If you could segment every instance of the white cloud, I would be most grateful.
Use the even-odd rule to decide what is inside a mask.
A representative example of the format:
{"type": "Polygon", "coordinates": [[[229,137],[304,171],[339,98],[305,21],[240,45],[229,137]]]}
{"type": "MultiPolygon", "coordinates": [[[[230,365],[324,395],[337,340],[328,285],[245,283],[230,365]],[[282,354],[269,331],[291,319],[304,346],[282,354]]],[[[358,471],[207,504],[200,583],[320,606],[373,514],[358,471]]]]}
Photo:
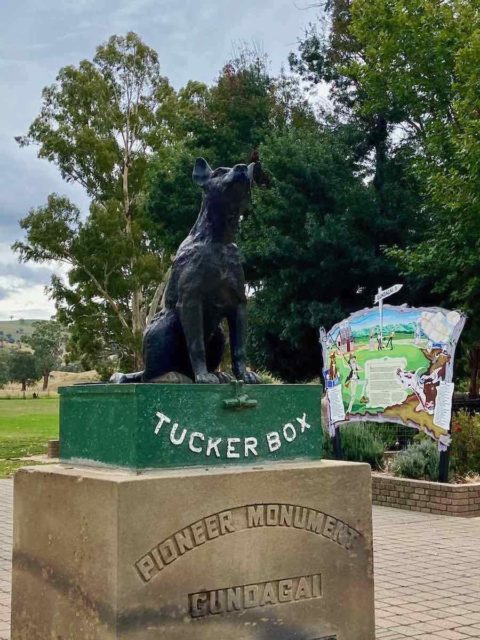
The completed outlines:
{"type": "Polygon", "coordinates": [[[49,319],[55,312],[53,302],[49,300],[42,285],[24,286],[11,292],[7,297],[1,298],[1,278],[0,280],[0,320],[6,320],[13,316],[16,318],[33,319],[49,319]]]}
{"type": "Polygon", "coordinates": [[[0,243],[0,263],[8,264],[18,276],[18,288],[0,300],[0,316],[48,317],[54,308],[44,292],[44,284],[38,281],[39,272],[30,272],[30,279],[9,249],[9,244],[23,235],[17,221],[31,208],[43,204],[51,191],[68,195],[83,211],[87,209],[88,201],[81,189],[63,182],[54,166],[37,159],[34,149],[20,149],[13,140],[14,136],[26,133],[29,125],[40,109],[42,88],[53,83],[60,67],[93,57],[96,47],[114,33],[138,32],[145,42],[158,51],[163,73],[169,77],[173,85],[178,88],[191,79],[212,82],[232,52],[232,44],[236,42],[256,42],[270,56],[275,73],[286,63],[288,52],[294,48],[307,23],[314,18],[315,12],[300,11],[294,0],[226,0],[103,0],[0,0],[0,164],[0,243]]]}
{"type": "Polygon", "coordinates": [[[0,242],[0,320],[9,319],[12,314],[15,318],[36,319],[42,319],[51,317],[55,311],[53,302],[47,297],[46,288],[49,284],[53,273],[65,278],[67,273],[64,265],[53,263],[38,264],[32,263],[20,263],[10,250],[8,244],[0,242]]]}

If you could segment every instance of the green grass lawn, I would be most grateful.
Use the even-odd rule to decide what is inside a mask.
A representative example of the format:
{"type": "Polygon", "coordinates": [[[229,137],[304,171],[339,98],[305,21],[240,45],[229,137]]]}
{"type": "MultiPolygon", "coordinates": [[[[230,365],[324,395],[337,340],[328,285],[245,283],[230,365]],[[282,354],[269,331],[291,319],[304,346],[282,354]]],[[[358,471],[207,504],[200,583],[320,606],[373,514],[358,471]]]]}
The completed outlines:
{"type": "Polygon", "coordinates": [[[34,400],[12,399],[0,400],[0,478],[10,475],[17,469],[27,463],[18,459],[27,456],[46,453],[48,440],[58,438],[58,419],[59,407],[58,398],[43,398],[34,400]]]}

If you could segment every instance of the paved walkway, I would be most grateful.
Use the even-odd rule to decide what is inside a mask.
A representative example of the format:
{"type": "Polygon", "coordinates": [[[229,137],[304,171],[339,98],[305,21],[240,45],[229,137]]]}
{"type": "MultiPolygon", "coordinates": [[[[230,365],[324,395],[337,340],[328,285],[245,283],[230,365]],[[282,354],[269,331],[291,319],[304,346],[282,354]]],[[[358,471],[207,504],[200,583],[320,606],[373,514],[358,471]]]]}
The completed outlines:
{"type": "MultiPolygon", "coordinates": [[[[377,640],[400,640],[407,638],[438,640],[465,640],[480,639],[480,518],[465,519],[417,513],[381,507],[374,507],[374,530],[377,640]]],[[[12,531],[12,482],[0,479],[0,640],[9,640],[11,539],[12,531]]]]}
{"type": "Polygon", "coordinates": [[[468,519],[426,514],[374,506],[374,533],[377,640],[399,640],[412,637],[418,640],[460,640],[480,638],[480,518],[468,519]]]}

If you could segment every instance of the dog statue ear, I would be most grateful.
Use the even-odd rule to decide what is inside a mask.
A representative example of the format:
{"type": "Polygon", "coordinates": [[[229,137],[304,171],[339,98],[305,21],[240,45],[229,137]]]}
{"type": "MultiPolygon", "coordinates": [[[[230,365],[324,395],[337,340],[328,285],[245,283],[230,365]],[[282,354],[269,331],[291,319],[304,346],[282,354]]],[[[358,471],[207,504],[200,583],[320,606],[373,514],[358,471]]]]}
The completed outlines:
{"type": "Polygon", "coordinates": [[[212,169],[204,158],[201,157],[196,159],[193,171],[192,177],[194,182],[200,186],[204,186],[213,173],[212,169]]]}
{"type": "Polygon", "coordinates": [[[247,172],[251,183],[253,183],[254,182],[254,178],[255,162],[251,162],[248,166],[247,172]]]}

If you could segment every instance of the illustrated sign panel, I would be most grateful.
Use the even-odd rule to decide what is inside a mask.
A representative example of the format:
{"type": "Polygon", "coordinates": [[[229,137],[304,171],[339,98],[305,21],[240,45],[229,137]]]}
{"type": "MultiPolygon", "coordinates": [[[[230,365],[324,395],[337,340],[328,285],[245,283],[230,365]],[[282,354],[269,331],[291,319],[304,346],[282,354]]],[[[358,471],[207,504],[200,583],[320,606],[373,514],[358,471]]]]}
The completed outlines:
{"type": "Polygon", "coordinates": [[[451,441],[449,434],[454,386],[452,382],[455,349],[466,319],[461,313],[438,308],[416,308],[383,304],[376,308],[365,309],[353,314],[327,332],[322,329],[321,334],[328,405],[329,430],[332,437],[340,423],[364,421],[393,422],[416,428],[423,431],[438,442],[440,449],[446,449],[451,441]]]}

